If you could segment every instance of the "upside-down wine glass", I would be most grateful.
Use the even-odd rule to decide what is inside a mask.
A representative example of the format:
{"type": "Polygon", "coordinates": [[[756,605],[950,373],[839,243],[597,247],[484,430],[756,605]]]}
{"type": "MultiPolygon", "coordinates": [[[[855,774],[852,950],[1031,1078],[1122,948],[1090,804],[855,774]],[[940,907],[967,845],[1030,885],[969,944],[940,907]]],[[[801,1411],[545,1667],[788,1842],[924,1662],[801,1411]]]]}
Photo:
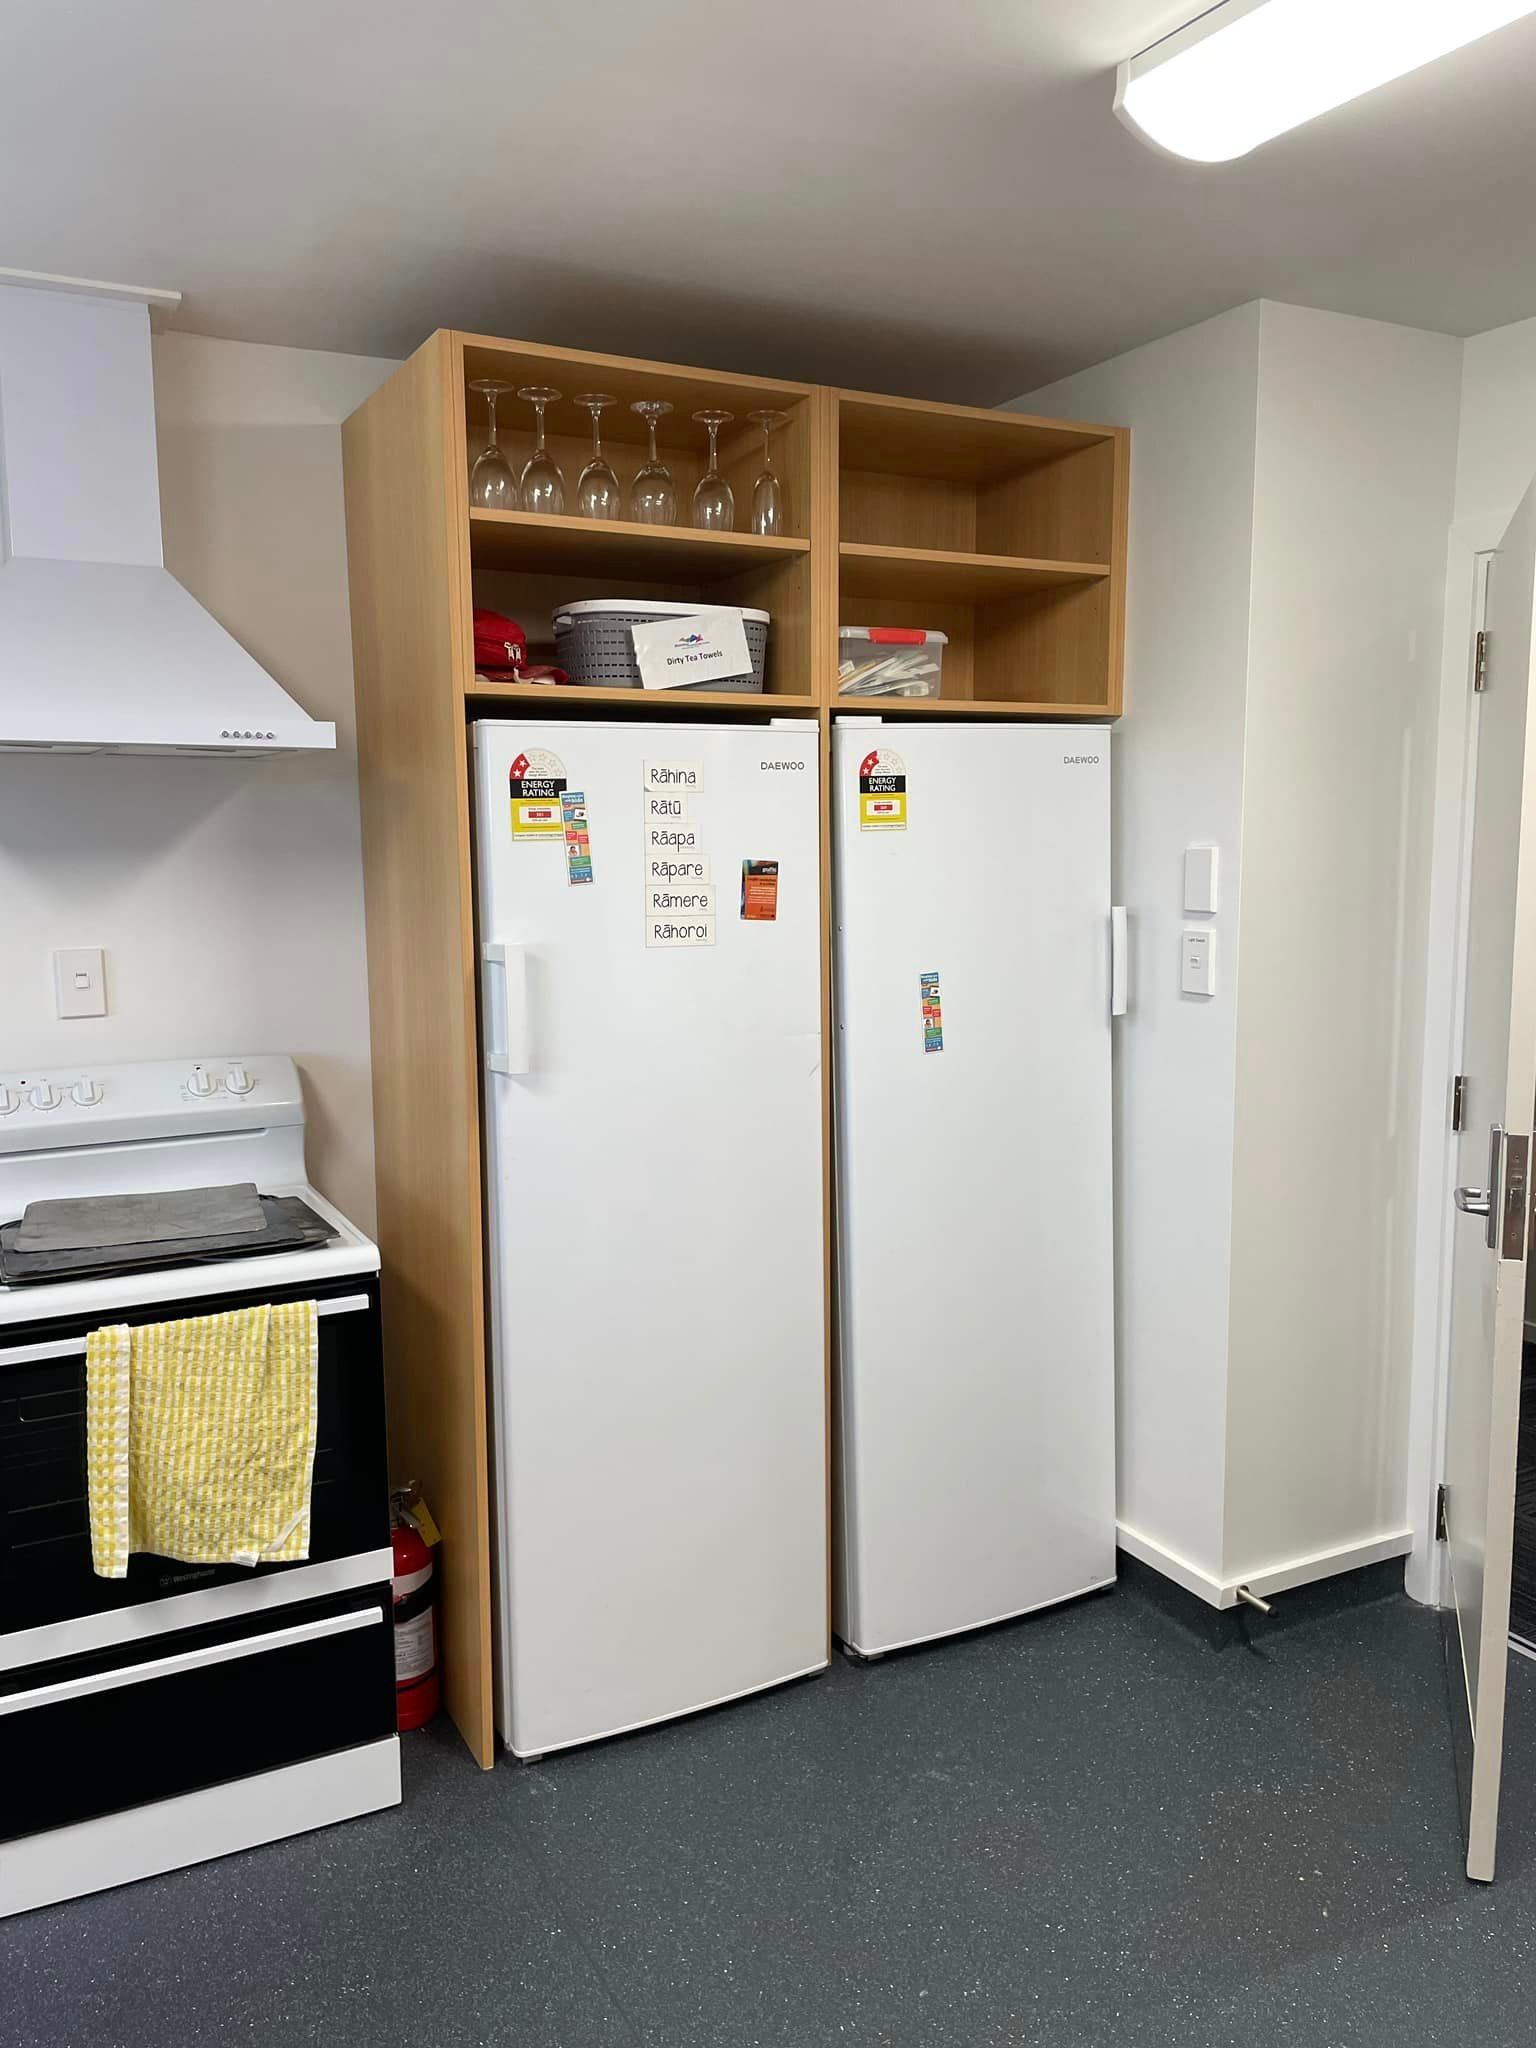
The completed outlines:
{"type": "Polygon", "coordinates": [[[676,497],[671,472],[659,461],[656,436],[658,422],[674,409],[669,401],[639,400],[631,403],[631,410],[646,421],[649,431],[649,452],[647,461],[636,473],[630,488],[630,518],[640,523],[670,525],[676,522],[676,497]]]}
{"type": "Polygon", "coordinates": [[[470,501],[473,506],[501,510],[516,510],[517,488],[514,474],[498,443],[496,410],[497,398],[513,390],[511,384],[491,379],[472,380],[468,388],[485,398],[488,416],[488,442],[471,469],[469,488],[470,501]]]}
{"type": "Polygon", "coordinates": [[[695,488],[692,500],[694,526],[710,530],[732,530],[734,526],[734,494],[730,485],[719,471],[717,447],[719,429],[735,417],[730,412],[707,408],[691,415],[694,421],[705,426],[709,435],[709,460],[707,469],[695,488]]]}
{"type": "Polygon", "coordinates": [[[788,414],[780,410],[765,409],[752,412],[747,417],[762,427],[764,438],[764,468],[754,481],[750,528],[756,535],[782,535],[787,527],[787,509],[783,483],[773,466],[770,439],[772,432],[787,422],[788,414]]]}
{"type": "Polygon", "coordinates": [[[521,509],[529,513],[559,514],[564,512],[564,484],[559,466],[547,450],[545,434],[545,408],[560,398],[560,392],[548,386],[527,386],[518,388],[517,397],[534,405],[537,421],[536,440],[533,452],[522,471],[519,490],[521,509]]]}
{"type": "Polygon", "coordinates": [[[587,518],[617,520],[623,518],[623,492],[618,476],[603,455],[600,436],[600,420],[603,409],[617,402],[611,394],[589,393],[577,396],[574,402],[589,411],[592,421],[593,445],[591,457],[582,470],[578,479],[577,510],[579,515],[587,518]]]}

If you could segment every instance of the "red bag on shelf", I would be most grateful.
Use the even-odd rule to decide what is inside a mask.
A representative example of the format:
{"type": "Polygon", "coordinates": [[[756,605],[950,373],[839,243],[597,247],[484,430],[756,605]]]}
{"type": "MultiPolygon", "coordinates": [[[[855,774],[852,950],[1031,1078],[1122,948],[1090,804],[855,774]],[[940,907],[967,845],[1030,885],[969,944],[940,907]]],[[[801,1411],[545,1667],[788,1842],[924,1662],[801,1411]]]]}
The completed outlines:
{"type": "Polygon", "coordinates": [[[476,674],[488,680],[566,683],[570,680],[564,670],[553,666],[529,665],[527,661],[527,636],[520,624],[500,612],[476,607],[473,614],[474,656],[476,674]]]}

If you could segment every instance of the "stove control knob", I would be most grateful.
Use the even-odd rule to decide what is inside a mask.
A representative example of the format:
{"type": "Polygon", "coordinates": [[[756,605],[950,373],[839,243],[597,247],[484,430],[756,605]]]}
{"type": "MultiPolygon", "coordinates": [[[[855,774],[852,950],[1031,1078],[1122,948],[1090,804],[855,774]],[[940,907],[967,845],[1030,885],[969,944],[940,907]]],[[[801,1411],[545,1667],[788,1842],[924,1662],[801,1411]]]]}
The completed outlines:
{"type": "Polygon", "coordinates": [[[235,1062],[229,1066],[224,1079],[224,1085],[230,1093],[240,1096],[251,1093],[256,1084],[243,1063],[235,1062]]]}
{"type": "Polygon", "coordinates": [[[0,1115],[6,1115],[12,1113],[19,1106],[20,1098],[17,1092],[4,1085],[0,1085],[0,1115]]]}
{"type": "Polygon", "coordinates": [[[188,1093],[195,1098],[206,1098],[213,1094],[217,1085],[214,1079],[206,1070],[199,1066],[194,1066],[186,1084],[188,1093]]]}
{"type": "Polygon", "coordinates": [[[59,1106],[63,1098],[59,1090],[49,1082],[45,1081],[35,1086],[30,1092],[30,1101],[33,1107],[41,1111],[49,1111],[59,1106]]]}
{"type": "Polygon", "coordinates": [[[81,1106],[93,1106],[101,1101],[103,1092],[99,1084],[89,1077],[82,1077],[71,1089],[72,1101],[81,1106]]]}

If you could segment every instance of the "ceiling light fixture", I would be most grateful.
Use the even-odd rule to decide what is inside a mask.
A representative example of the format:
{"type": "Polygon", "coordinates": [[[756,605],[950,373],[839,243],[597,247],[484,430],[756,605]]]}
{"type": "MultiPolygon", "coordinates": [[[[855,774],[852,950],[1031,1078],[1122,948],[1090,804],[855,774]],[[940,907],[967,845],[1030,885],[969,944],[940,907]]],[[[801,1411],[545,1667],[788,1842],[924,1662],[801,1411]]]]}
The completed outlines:
{"type": "Polygon", "coordinates": [[[1293,128],[1536,11],[1536,0],[1228,0],[1119,66],[1114,108],[1122,121],[1155,147],[1181,157],[1208,162],[1234,159],[1293,128]]]}

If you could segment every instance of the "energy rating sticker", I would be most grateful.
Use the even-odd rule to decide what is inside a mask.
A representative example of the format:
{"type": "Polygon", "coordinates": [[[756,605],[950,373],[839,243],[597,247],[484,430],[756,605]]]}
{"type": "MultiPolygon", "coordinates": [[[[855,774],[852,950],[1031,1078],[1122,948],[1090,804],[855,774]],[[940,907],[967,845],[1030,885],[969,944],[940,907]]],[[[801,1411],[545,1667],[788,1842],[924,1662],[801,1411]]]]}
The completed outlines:
{"type": "Polygon", "coordinates": [[[566,790],[561,797],[561,810],[569,885],[590,884],[594,881],[586,800],[583,792],[566,790]]]}
{"type": "Polygon", "coordinates": [[[920,992],[923,1023],[924,1053],[942,1053],[944,1047],[939,972],[932,971],[920,973],[920,992]]]}
{"type": "Polygon", "coordinates": [[[558,843],[564,835],[561,799],[567,787],[564,765],[556,754],[542,748],[520,752],[512,763],[509,782],[512,839],[515,844],[558,843]]]}
{"type": "Polygon", "coordinates": [[[779,877],[779,863],[775,860],[743,859],[740,916],[743,921],[776,921],[779,877]]]}
{"type": "Polygon", "coordinates": [[[903,759],[891,749],[879,748],[865,756],[859,767],[859,824],[862,831],[905,831],[907,823],[907,784],[903,759]]]}

